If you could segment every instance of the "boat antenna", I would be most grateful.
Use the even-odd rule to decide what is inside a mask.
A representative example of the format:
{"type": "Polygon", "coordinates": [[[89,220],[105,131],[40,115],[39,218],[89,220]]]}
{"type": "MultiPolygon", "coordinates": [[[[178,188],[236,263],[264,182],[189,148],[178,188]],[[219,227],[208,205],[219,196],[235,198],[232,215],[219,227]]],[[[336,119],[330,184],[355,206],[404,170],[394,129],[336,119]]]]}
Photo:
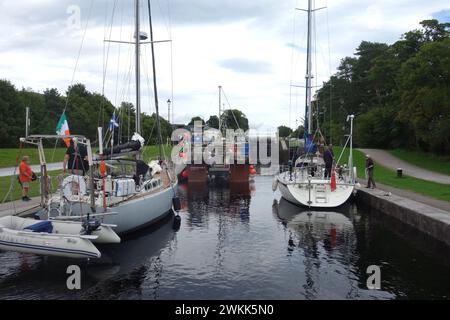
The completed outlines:
{"type": "Polygon", "coordinates": [[[162,141],[160,124],[159,113],[158,97],[157,92],[156,75],[155,56],[154,51],[153,30],[152,26],[151,7],[150,0],[148,0],[149,21],[150,29],[150,41],[152,56],[152,63],[153,79],[154,95],[156,114],[156,119],[157,131],[159,150],[159,158],[161,161],[162,157],[162,141]]]}

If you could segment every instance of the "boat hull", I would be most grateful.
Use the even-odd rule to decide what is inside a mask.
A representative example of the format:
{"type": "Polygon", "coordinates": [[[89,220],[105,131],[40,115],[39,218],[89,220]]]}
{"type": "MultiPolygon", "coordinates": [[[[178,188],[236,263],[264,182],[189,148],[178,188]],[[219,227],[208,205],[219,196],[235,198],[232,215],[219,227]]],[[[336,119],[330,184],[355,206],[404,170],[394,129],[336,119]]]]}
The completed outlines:
{"type": "MultiPolygon", "coordinates": [[[[175,194],[176,184],[172,187],[166,188],[158,192],[126,200],[115,205],[109,206],[105,212],[102,207],[97,207],[97,213],[108,213],[101,218],[102,223],[116,225],[114,231],[120,235],[132,232],[150,225],[164,218],[171,212],[172,206],[172,200],[175,194]]],[[[90,209],[87,203],[82,204],[77,203],[72,206],[72,216],[85,215],[90,209]]]]}
{"type": "MultiPolygon", "coordinates": [[[[29,253],[41,255],[81,259],[90,258],[100,258],[101,255],[99,251],[92,243],[90,239],[77,235],[63,235],[54,233],[38,232],[23,230],[22,218],[9,216],[3,218],[0,222],[0,250],[21,252],[22,253],[29,253]],[[19,230],[16,228],[20,226],[19,230]],[[15,220],[22,219],[19,221],[15,220]]],[[[27,219],[32,221],[32,219],[27,219]]]]}
{"type": "Polygon", "coordinates": [[[283,198],[297,205],[320,208],[332,208],[340,206],[348,200],[354,191],[354,186],[346,184],[337,184],[334,191],[330,191],[330,185],[325,183],[316,184],[312,183],[310,192],[304,184],[301,188],[299,184],[287,184],[279,179],[278,180],[278,186],[283,198]],[[321,192],[320,197],[318,196],[319,192],[319,187],[321,192]]]}

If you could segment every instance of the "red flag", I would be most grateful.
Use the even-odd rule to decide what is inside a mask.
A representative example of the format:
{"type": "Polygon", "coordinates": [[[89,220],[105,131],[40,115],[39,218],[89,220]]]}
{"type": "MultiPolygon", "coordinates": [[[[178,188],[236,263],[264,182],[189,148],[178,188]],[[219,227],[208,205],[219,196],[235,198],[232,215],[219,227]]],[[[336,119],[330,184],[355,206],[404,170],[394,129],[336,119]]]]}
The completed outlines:
{"type": "Polygon", "coordinates": [[[331,191],[335,191],[336,189],[336,179],[335,172],[334,168],[332,168],[331,179],[330,185],[331,189],[331,191]]]}

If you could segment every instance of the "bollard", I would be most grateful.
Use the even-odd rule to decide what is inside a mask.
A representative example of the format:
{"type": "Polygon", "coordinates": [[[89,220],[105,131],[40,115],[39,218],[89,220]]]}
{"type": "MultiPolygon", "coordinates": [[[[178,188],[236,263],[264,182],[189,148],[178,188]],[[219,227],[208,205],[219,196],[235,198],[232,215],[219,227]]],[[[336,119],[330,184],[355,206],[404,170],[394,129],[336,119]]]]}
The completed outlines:
{"type": "Polygon", "coordinates": [[[398,178],[402,178],[402,168],[397,168],[397,176],[398,178]]]}

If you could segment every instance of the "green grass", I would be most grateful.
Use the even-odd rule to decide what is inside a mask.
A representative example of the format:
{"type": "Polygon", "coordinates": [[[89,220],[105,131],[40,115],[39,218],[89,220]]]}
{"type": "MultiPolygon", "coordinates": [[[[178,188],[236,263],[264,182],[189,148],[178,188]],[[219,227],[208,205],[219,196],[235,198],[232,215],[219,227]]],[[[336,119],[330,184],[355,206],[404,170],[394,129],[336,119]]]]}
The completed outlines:
{"type": "MultiPolygon", "coordinates": [[[[21,150],[13,148],[4,148],[0,149],[0,168],[11,167],[15,167],[17,158],[19,155],[19,164],[22,156],[27,155],[30,157],[30,165],[35,165],[39,164],[39,159],[38,152],[37,148],[30,147],[26,147],[21,150]]],[[[62,162],[67,148],[46,148],[44,150],[47,163],[58,162],[62,162]]],[[[144,149],[144,160],[147,161],[150,159],[156,159],[158,155],[159,151],[158,146],[145,146],[144,149]]],[[[166,157],[170,159],[170,153],[172,149],[172,145],[163,145],[163,151],[165,150],[166,157]]],[[[97,152],[97,148],[93,148],[93,152],[97,152]]]]}
{"type": "MultiPolygon", "coordinates": [[[[375,162],[374,175],[375,183],[379,183],[391,186],[397,188],[411,191],[425,195],[439,200],[450,201],[450,185],[442,184],[415,178],[408,176],[404,176],[401,178],[397,178],[396,171],[386,168],[375,162]]],[[[361,152],[357,150],[353,150],[354,164],[357,168],[357,174],[359,178],[365,179],[365,155],[361,152]]],[[[346,149],[342,158],[341,159],[341,163],[346,163],[348,158],[348,149],[346,149]]],[[[335,156],[339,157],[342,148],[338,147],[333,147],[335,156]]]]}
{"type": "Polygon", "coordinates": [[[425,169],[448,175],[450,175],[450,156],[445,157],[421,152],[411,151],[399,149],[394,149],[392,150],[386,150],[391,154],[407,162],[422,168],[425,169]]]}
{"type": "MultiPolygon", "coordinates": [[[[0,168],[11,167],[15,167],[17,158],[19,155],[19,164],[22,156],[27,155],[30,157],[30,164],[32,165],[39,164],[39,159],[37,147],[26,147],[21,150],[18,148],[4,148],[0,149],[0,168]]],[[[58,148],[54,149],[52,148],[48,148],[44,150],[47,163],[55,162],[59,162],[63,161],[64,155],[67,149],[63,148],[58,148]]]]}
{"type": "MultiPolygon", "coordinates": [[[[7,194],[10,188],[11,184],[11,177],[10,176],[6,177],[0,177],[0,204],[7,194]]],[[[6,202],[11,200],[16,200],[21,198],[21,187],[18,182],[17,177],[13,177],[12,181],[12,185],[13,189],[12,193],[7,197],[6,202]]],[[[39,190],[39,181],[38,180],[30,182],[29,191],[29,197],[35,197],[40,195],[39,190]]],[[[62,173],[62,170],[57,170],[55,171],[48,171],[49,175],[53,178],[52,183],[52,191],[56,191],[57,185],[56,176],[62,173]]]]}
{"type": "MultiPolygon", "coordinates": [[[[15,166],[15,158],[19,149],[0,149],[3,167],[15,166]]],[[[0,203],[8,192],[11,184],[11,177],[0,177],[0,203]]],[[[159,152],[158,146],[146,146],[144,149],[144,161],[148,161],[151,159],[157,159],[159,152]]],[[[39,164],[37,150],[29,148],[22,151],[22,155],[29,155],[31,160],[31,164],[39,164]]],[[[17,181],[17,177],[13,177],[13,186],[12,199],[16,200],[21,198],[21,187],[17,181]]],[[[29,195],[31,197],[39,196],[39,186],[38,181],[30,182],[29,195]]],[[[61,162],[65,153],[66,148],[56,149],[55,153],[54,162],[61,162]]],[[[165,153],[166,157],[170,159],[170,154],[173,146],[167,145],[163,145],[163,154],[165,153]]],[[[53,151],[53,150],[45,150],[47,162],[50,162],[53,151]]],[[[56,171],[50,171],[49,174],[53,177],[55,177],[63,171],[61,169],[56,171]]],[[[57,182],[54,178],[53,183],[54,190],[57,186],[57,182]]],[[[10,197],[6,200],[9,201],[10,197]]]]}

